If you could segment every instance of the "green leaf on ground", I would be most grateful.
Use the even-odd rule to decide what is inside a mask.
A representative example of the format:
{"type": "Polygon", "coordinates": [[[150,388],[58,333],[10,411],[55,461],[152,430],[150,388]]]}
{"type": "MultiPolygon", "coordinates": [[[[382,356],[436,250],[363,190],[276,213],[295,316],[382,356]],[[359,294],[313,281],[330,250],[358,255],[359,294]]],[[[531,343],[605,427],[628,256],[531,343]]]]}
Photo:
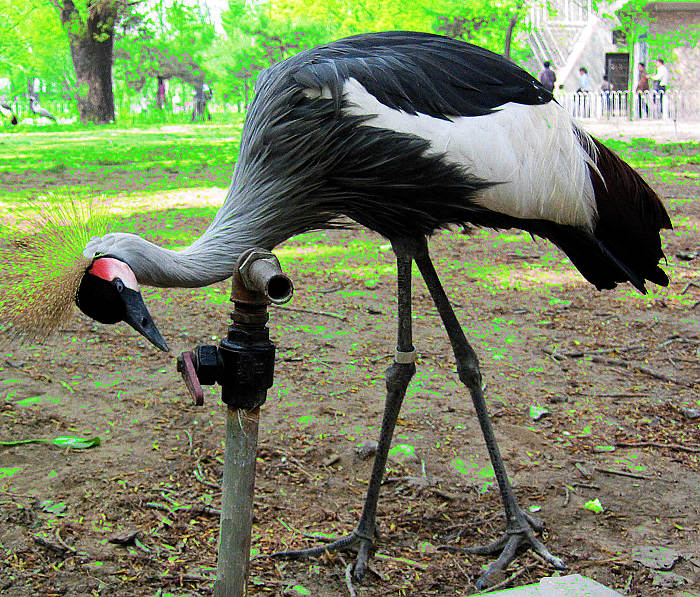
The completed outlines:
{"type": "Polygon", "coordinates": [[[50,443],[60,447],[69,447],[75,449],[87,449],[99,446],[101,442],[100,437],[87,438],[65,437],[58,437],[53,439],[37,438],[9,441],[0,441],[0,446],[15,446],[34,443],[50,443]]]}

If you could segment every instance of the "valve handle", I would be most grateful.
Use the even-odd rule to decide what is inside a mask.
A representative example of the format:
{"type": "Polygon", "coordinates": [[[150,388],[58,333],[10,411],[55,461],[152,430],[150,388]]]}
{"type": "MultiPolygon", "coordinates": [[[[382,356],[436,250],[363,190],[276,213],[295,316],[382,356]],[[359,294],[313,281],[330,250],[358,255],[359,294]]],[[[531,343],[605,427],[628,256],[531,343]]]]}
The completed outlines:
{"type": "Polygon", "coordinates": [[[196,370],[194,363],[194,353],[191,351],[185,351],[177,358],[177,371],[180,372],[189,392],[193,399],[195,405],[202,406],[204,402],[203,392],[196,370]]]}

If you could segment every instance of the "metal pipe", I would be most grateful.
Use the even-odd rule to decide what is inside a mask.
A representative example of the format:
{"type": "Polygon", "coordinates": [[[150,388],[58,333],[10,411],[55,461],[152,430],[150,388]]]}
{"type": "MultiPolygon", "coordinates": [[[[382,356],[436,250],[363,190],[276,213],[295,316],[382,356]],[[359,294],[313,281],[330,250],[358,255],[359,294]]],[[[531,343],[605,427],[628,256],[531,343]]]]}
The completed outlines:
{"type": "Polygon", "coordinates": [[[227,405],[227,420],[222,488],[222,503],[217,573],[214,589],[214,597],[246,597],[249,567],[258,430],[260,406],[266,401],[266,392],[273,385],[275,348],[269,338],[267,306],[271,303],[282,303],[288,301],[294,292],[292,282],[282,271],[278,260],[271,252],[258,248],[251,248],[240,255],[233,272],[231,299],[234,305],[227,337],[218,346],[198,346],[195,352],[184,352],[178,360],[178,367],[197,405],[203,403],[201,384],[208,385],[219,383],[222,387],[222,401],[227,405]]]}
{"type": "Polygon", "coordinates": [[[214,597],[244,597],[248,594],[247,589],[253,508],[253,498],[259,417],[259,407],[252,410],[235,409],[228,407],[222,490],[222,500],[219,549],[217,568],[217,579],[214,586],[214,597]]]}

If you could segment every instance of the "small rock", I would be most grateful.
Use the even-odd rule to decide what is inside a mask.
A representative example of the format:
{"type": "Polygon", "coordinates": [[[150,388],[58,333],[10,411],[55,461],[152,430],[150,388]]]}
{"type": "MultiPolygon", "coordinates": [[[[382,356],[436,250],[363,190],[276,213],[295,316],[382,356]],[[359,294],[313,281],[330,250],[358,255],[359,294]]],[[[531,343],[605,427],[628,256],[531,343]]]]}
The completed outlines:
{"type": "Polygon", "coordinates": [[[140,533],[140,531],[132,529],[128,529],[115,535],[109,539],[109,543],[125,546],[134,544],[140,533]]]}
{"type": "Polygon", "coordinates": [[[18,369],[24,367],[27,363],[23,361],[18,361],[7,359],[5,359],[5,365],[10,368],[13,368],[18,369]]]}
{"type": "Polygon", "coordinates": [[[378,441],[371,440],[359,445],[354,448],[355,452],[360,459],[364,461],[375,455],[378,447],[378,441]]]}
{"type": "Polygon", "coordinates": [[[530,416],[535,422],[547,416],[551,413],[547,410],[537,405],[531,405],[529,411],[530,416]]]}
{"type": "Polygon", "coordinates": [[[677,253],[676,252],[676,257],[681,260],[686,261],[691,261],[697,257],[699,253],[692,251],[694,252],[690,252],[682,251],[677,253]]]}
{"type": "Polygon", "coordinates": [[[390,449],[389,453],[389,457],[391,460],[400,464],[413,463],[420,463],[420,459],[416,452],[414,447],[406,444],[399,444],[390,449]]]}
{"type": "Polygon", "coordinates": [[[549,397],[549,401],[552,403],[565,403],[569,401],[568,396],[559,394],[552,396],[549,397]]]}
{"type": "Polygon", "coordinates": [[[322,465],[326,467],[334,464],[338,462],[341,458],[338,454],[333,454],[328,457],[322,461],[322,465]]]}
{"type": "Polygon", "coordinates": [[[687,407],[683,407],[679,409],[683,416],[691,420],[694,420],[700,418],[700,409],[693,408],[687,407]]]}
{"type": "Polygon", "coordinates": [[[590,500],[584,503],[583,508],[590,510],[597,514],[601,513],[605,510],[598,498],[594,500],[590,500]]]}

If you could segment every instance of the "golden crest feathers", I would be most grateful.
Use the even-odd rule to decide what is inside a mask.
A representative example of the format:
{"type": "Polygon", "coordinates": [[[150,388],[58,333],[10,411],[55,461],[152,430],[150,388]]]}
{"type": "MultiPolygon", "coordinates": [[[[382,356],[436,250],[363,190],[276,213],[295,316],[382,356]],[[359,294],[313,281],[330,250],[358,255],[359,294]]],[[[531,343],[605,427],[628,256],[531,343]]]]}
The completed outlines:
{"type": "Polygon", "coordinates": [[[73,201],[42,212],[36,221],[30,235],[16,227],[0,247],[0,335],[21,337],[26,340],[43,340],[71,317],[75,303],[75,296],[84,272],[91,261],[83,256],[83,249],[92,236],[105,234],[109,225],[106,216],[92,205],[73,201]]]}

